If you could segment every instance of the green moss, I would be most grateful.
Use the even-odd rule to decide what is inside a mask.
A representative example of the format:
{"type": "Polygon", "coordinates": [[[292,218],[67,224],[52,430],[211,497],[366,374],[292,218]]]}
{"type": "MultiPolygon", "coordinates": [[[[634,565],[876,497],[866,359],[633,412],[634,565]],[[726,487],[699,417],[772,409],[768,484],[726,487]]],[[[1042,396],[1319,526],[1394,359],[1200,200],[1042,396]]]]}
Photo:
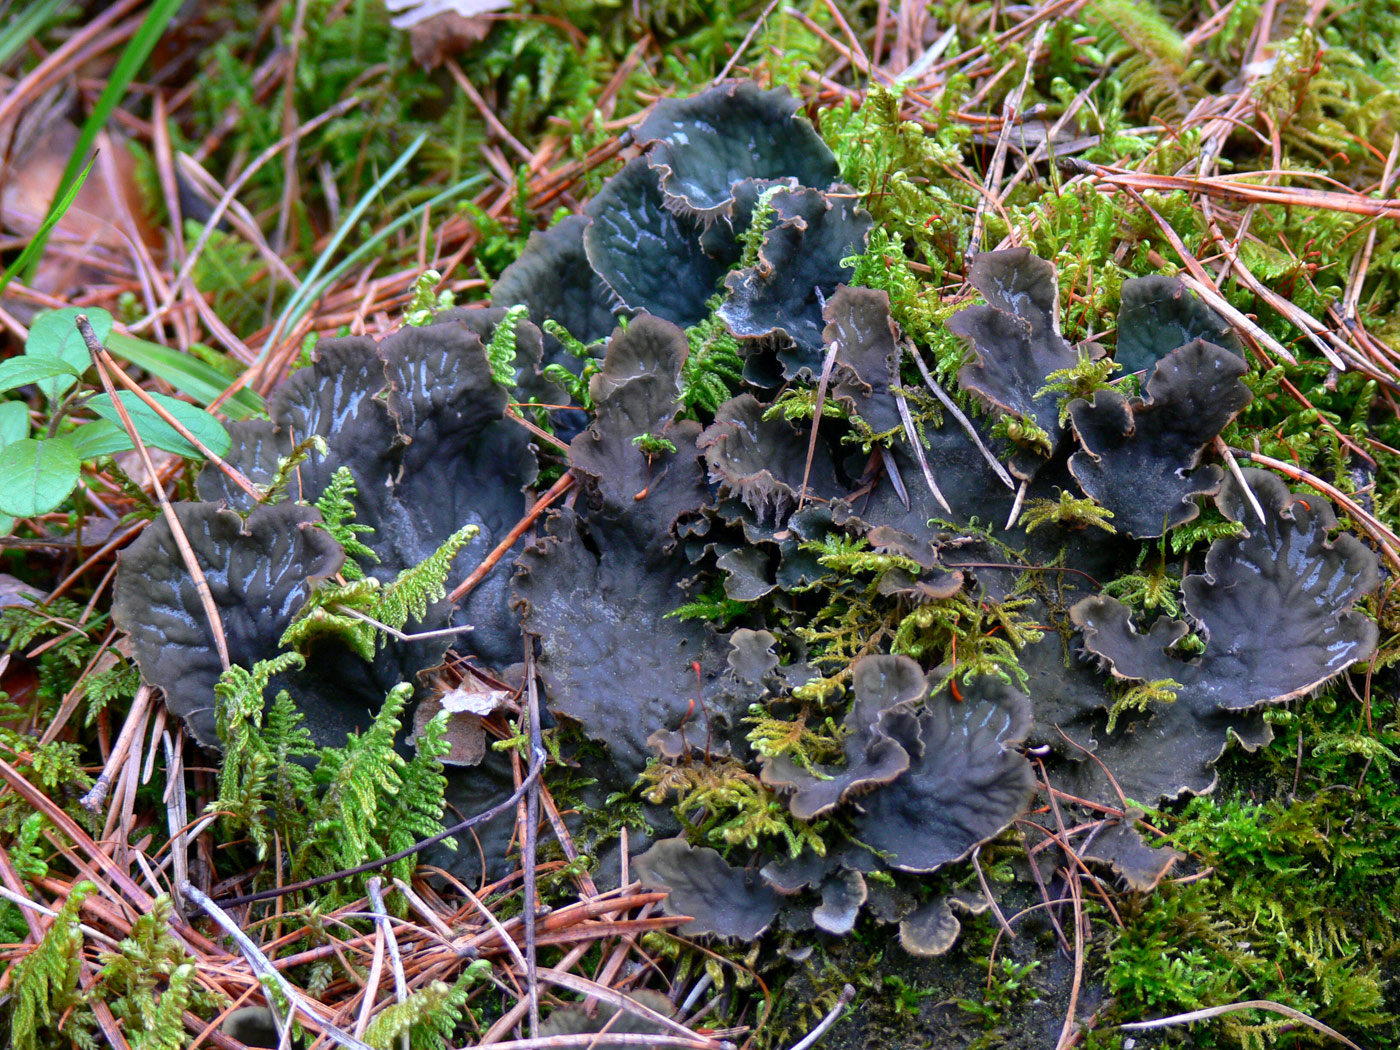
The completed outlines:
{"type": "MultiPolygon", "coordinates": [[[[1163,817],[1169,845],[1190,852],[1209,873],[1193,881],[1162,887],[1152,896],[1127,902],[1126,927],[1109,950],[1108,981],[1126,1015],[1171,1013],[1255,998],[1279,1001],[1378,1048],[1400,1045],[1393,1011],[1397,928],[1400,923],[1400,840],[1393,832],[1400,818],[1400,793],[1380,763],[1336,746],[1328,726],[1355,724],[1356,710],[1320,702],[1302,716],[1280,711],[1281,738],[1267,753],[1283,784],[1292,776],[1299,731],[1305,735],[1300,793],[1259,802],[1242,793],[1193,799],[1177,817],[1163,817]]],[[[1199,1045],[1229,1047],[1298,1046],[1317,1041],[1309,1032],[1289,1032],[1282,1017],[1261,1013],[1235,1013],[1196,1028],[1199,1045]]],[[[1393,725],[1369,739],[1394,745],[1397,734],[1393,725]]]]}
{"type": "Polygon", "coordinates": [[[1047,524],[1056,524],[1071,528],[1096,528],[1110,534],[1116,533],[1116,528],[1110,524],[1114,514],[1087,498],[1075,497],[1069,490],[1062,490],[1058,500],[1034,499],[1027,502],[1020,519],[1024,531],[1028,534],[1047,524]]]}
{"type": "MultiPolygon", "coordinates": [[[[750,851],[757,848],[762,840],[773,840],[795,858],[808,849],[823,857],[828,849],[824,838],[829,821],[806,822],[793,818],[784,802],[740,762],[731,758],[700,761],[687,757],[679,761],[653,760],[641,774],[640,781],[645,799],[658,806],[674,797],[672,811],[692,841],[724,851],[739,845],[750,851]]],[[[701,736],[693,742],[703,744],[703,732],[701,736]]]]}

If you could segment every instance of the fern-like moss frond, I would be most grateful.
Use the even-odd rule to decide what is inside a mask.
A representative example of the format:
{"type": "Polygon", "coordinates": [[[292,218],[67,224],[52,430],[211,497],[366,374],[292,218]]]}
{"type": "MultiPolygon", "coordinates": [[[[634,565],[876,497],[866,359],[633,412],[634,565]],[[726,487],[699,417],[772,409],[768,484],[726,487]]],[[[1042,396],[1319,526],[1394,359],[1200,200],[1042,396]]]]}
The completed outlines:
{"type": "Polygon", "coordinates": [[[12,1045],[16,1050],[41,1050],[40,1036],[52,1030],[67,1011],[80,1002],[79,984],[84,936],[80,928],[79,914],[83,901],[97,889],[91,882],[82,881],[75,884],[39,944],[14,966],[12,985],[14,1000],[10,1026],[12,1045]]]}

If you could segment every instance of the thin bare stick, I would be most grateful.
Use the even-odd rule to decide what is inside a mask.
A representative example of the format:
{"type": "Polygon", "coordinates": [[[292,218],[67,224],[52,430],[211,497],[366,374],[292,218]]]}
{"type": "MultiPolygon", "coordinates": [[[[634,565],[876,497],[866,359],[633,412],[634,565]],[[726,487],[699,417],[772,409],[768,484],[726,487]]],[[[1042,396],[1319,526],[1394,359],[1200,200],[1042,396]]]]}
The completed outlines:
{"type": "MultiPolygon", "coordinates": [[[[39,913],[55,919],[59,913],[7,888],[0,886],[0,897],[22,908],[39,913]]],[[[98,930],[80,923],[80,930],[87,936],[113,949],[120,950],[121,946],[119,942],[98,930]]]]}
{"type": "MultiPolygon", "coordinates": [[[[1217,245],[1229,261],[1239,281],[1302,331],[1334,368],[1341,372],[1348,371],[1348,365],[1327,342],[1332,335],[1326,326],[1304,310],[1260,282],[1249,269],[1221,230],[1215,218],[1208,198],[1203,197],[1198,204],[1217,245]]],[[[1345,350],[1345,343],[1338,342],[1345,350]]]]}
{"type": "Polygon", "coordinates": [[[687,1017],[694,1008],[696,1004],[712,982],[710,974],[706,971],[700,977],[684,1001],[679,1005],[678,1016],[687,1017]]]}
{"type": "Polygon", "coordinates": [[[1247,501],[1257,517],[1261,524],[1267,525],[1267,518],[1257,498],[1248,484],[1244,476],[1236,458],[1221,437],[1217,436],[1214,443],[1217,451],[1223,458],[1232,476],[1245,495],[1247,501]]]}
{"type": "MultiPolygon", "coordinates": [[[[872,80],[878,78],[887,84],[891,82],[890,76],[882,70],[872,66],[864,55],[836,39],[822,26],[800,10],[790,6],[784,8],[783,14],[799,23],[806,29],[819,37],[854,67],[872,80]]],[[[858,93],[852,92],[852,96],[859,97],[858,93]]],[[[825,79],[824,83],[835,84],[825,79]]]]}
{"type": "Polygon", "coordinates": [[[362,612],[340,604],[332,604],[327,606],[328,611],[362,621],[391,636],[400,641],[407,642],[443,637],[450,637],[475,629],[470,625],[408,634],[387,625],[362,612]]]}
{"type": "Polygon", "coordinates": [[[129,414],[119,398],[103,361],[105,353],[86,315],[80,313],[75,319],[76,326],[87,347],[103,385],[147,472],[151,484],[184,562],[189,571],[207,617],[217,652],[224,670],[230,666],[227,644],[220,615],[204,574],[160,481],[154,463],[129,414]]]}
{"type": "Polygon", "coordinates": [[[300,170],[298,166],[298,140],[294,133],[299,117],[295,104],[301,48],[305,35],[305,23],[308,4],[306,0],[296,0],[286,57],[283,99],[282,128],[284,137],[291,140],[285,163],[282,193],[274,239],[275,248],[280,252],[288,252],[288,235],[295,203],[300,191],[300,170]]]}
{"type": "Polygon", "coordinates": [[[897,464],[890,450],[881,445],[880,450],[881,460],[885,470],[889,477],[898,497],[907,511],[910,507],[910,499],[897,464]]]}
{"type": "Polygon", "coordinates": [[[1035,65],[1050,24],[1046,21],[1038,27],[1026,53],[1026,69],[1018,87],[1006,98],[1002,113],[1002,124],[992,162],[988,170],[983,193],[979,198],[974,215],[972,229],[969,239],[966,261],[969,266],[974,256],[980,252],[987,205],[990,200],[997,199],[1004,168],[1012,128],[1017,124],[1023,98],[1034,75],[1035,65]]]}
{"type": "Polygon", "coordinates": [[[0,127],[4,126],[13,114],[32,104],[37,96],[59,78],[74,75],[69,71],[75,64],[81,64],[120,45],[140,27],[140,15],[114,26],[123,17],[142,6],[141,0],[121,0],[84,24],[75,25],[73,35],[49,54],[21,79],[7,86],[6,92],[0,96],[0,127]],[[84,51],[90,45],[95,45],[93,49],[84,51]]]}
{"type": "Polygon", "coordinates": [[[104,362],[111,373],[131,392],[183,438],[190,443],[233,482],[237,485],[257,503],[262,502],[266,494],[253,485],[243,474],[208,447],[173,415],[121,369],[105,348],[98,344],[104,362]]]}
{"type": "Polygon", "coordinates": [[[180,894],[195,903],[218,924],[235,943],[253,971],[260,979],[273,983],[291,1006],[310,1022],[310,1027],[331,1041],[350,1050],[373,1050],[368,1044],[338,1029],[313,1011],[308,1003],[291,983],[287,981],[234,920],[198,888],[188,881],[180,885],[180,894]]]}
{"type": "Polygon", "coordinates": [[[836,1021],[855,996],[855,988],[847,982],[843,988],[834,1006],[816,1027],[790,1049],[792,1050],[809,1050],[836,1021]]]}
{"type": "Polygon", "coordinates": [[[388,952],[391,969],[394,979],[396,1001],[403,1002],[408,996],[407,984],[398,943],[384,903],[381,889],[382,881],[379,876],[373,876],[367,880],[366,888],[371,907],[375,915],[375,921],[382,931],[388,952]]]}
{"type": "Polygon", "coordinates": [[[528,420],[512,409],[507,408],[504,414],[508,418],[522,426],[535,436],[566,453],[570,452],[570,446],[557,437],[528,420]]]}
{"type": "Polygon", "coordinates": [[[1079,994],[1082,981],[1084,956],[1083,933],[1084,920],[1082,901],[1082,891],[1078,877],[1066,872],[1068,882],[1071,892],[1074,914],[1074,962],[1073,976],[1065,1020],[1055,1050],[1065,1050],[1072,1045],[1071,1039],[1075,1034],[1075,1019],[1079,994]]]}
{"type": "Polygon", "coordinates": [[[1017,936],[1006,919],[994,897],[980,865],[980,854],[981,846],[979,845],[973,851],[970,858],[977,876],[981,890],[988,901],[995,917],[1006,934],[1014,940],[1017,936]]]}
{"type": "Polygon", "coordinates": [[[80,804],[90,812],[96,813],[102,808],[113,781],[125,765],[138,725],[144,723],[154,692],[149,686],[142,685],[134,696],[130,710],[104,767],[92,788],[80,800],[80,804]]]}
{"type": "Polygon", "coordinates": [[[842,31],[848,41],[853,59],[858,59],[859,67],[863,67],[868,77],[878,76],[888,83],[891,78],[882,70],[878,70],[867,55],[857,36],[850,27],[849,23],[833,0],[824,0],[825,4],[837,25],[842,31]]]}
{"type": "MultiPolygon", "coordinates": [[[[653,1047],[674,1047],[686,1050],[732,1050],[734,1043],[726,1041],[721,1042],[695,1037],[670,1036],[651,1034],[609,1033],[606,1039],[606,1045],[644,1048],[653,1047]]],[[[568,1050],[575,1047],[586,1048],[598,1045],[600,1035],[594,1031],[569,1035],[560,1035],[501,1042],[493,1044],[500,1050],[568,1050]]]]}
{"type": "MultiPolygon", "coordinates": [[[[1088,176],[1109,185],[1137,192],[1156,191],[1166,193],[1177,191],[1200,194],[1231,201],[1313,208],[1394,220],[1400,217],[1400,199],[1375,199],[1353,192],[1328,191],[1288,186],[1269,186],[1241,181],[1241,177],[1226,176],[1194,177],[1155,174],[1102,165],[1075,158],[1060,158],[1060,167],[1070,173],[1088,176]]],[[[1279,172],[1263,170],[1246,173],[1252,178],[1274,175],[1279,172]]],[[[1296,177],[1305,173],[1289,170],[1288,175],[1296,177]]]]}
{"type": "MultiPolygon", "coordinates": [[[[166,759],[166,802],[170,852],[168,859],[171,863],[173,880],[177,884],[188,880],[189,872],[187,843],[197,835],[187,834],[188,814],[188,795],[186,789],[182,749],[176,747],[169,730],[162,733],[162,744],[166,759]]],[[[183,901],[176,896],[174,903],[184,919],[183,901]]]]}
{"type": "Polygon", "coordinates": [[[1380,542],[1384,554],[1400,568],[1400,537],[1376,517],[1368,512],[1359,504],[1334,486],[1315,475],[1291,464],[1258,453],[1236,450],[1237,454],[1278,471],[1293,479],[1307,484],[1345,509],[1364,529],[1380,542]]]}
{"type": "Polygon", "coordinates": [[[839,342],[834,340],[825,357],[818,385],[801,488],[799,494],[798,510],[801,510],[807,498],[810,472],[815,453],[819,427],[828,386],[836,355],[839,349],[839,342]]]}
{"type": "MultiPolygon", "coordinates": [[[[571,863],[578,859],[579,854],[546,785],[542,784],[540,794],[546,817],[550,822],[556,838],[567,860],[571,863]]],[[[587,870],[581,870],[576,877],[576,881],[586,896],[593,898],[598,896],[598,890],[587,870]]]]}
{"type": "Polygon", "coordinates": [[[912,344],[906,342],[905,349],[915,363],[929,389],[933,393],[969,436],[985,459],[1008,489],[1015,490],[1017,486],[1011,476],[983,442],[972,423],[930,373],[920,354],[912,344]]]}
{"type": "MultiPolygon", "coordinates": [[[[529,1017],[531,1038],[539,1036],[539,997],[536,948],[537,888],[536,882],[537,844],[539,817],[539,782],[537,778],[526,796],[525,846],[523,859],[524,871],[523,885],[527,992],[530,1005],[529,1017]]],[[[525,639],[527,708],[532,756],[536,761],[544,761],[545,751],[542,740],[541,714],[532,640],[527,635],[525,639]]]]}
{"type": "Polygon", "coordinates": [[[504,1035],[514,1030],[521,1020],[528,1012],[528,999],[520,999],[493,1024],[480,1041],[479,1046],[487,1046],[496,1045],[500,1043],[504,1035]]]}
{"type": "Polygon", "coordinates": [[[1028,487],[1028,480],[1023,480],[1017,491],[1005,528],[1007,531],[1013,528],[1019,516],[1028,487]]]}
{"type": "Polygon", "coordinates": [[[1124,187],[1124,191],[1154,220],[1185,265],[1189,272],[1179,276],[1184,283],[1231,323],[1250,333],[1261,345],[1268,346],[1271,352],[1289,364],[1297,366],[1297,358],[1285,347],[1261,328],[1246,318],[1225,299],[1214,285],[1209,274],[1166,219],[1131,187],[1124,187]]]}
{"type": "MultiPolygon", "coordinates": [[[[617,1008],[628,1011],[653,1023],[661,1025],[678,1035],[697,1038],[695,1034],[679,1022],[650,1008],[630,997],[602,984],[556,968],[541,967],[538,972],[541,979],[579,993],[592,996],[617,1008]]],[[[707,1045],[711,1047],[722,1045],[719,1040],[706,1040],[707,1045]]]]}
{"type": "Polygon", "coordinates": [[[498,138],[505,143],[523,160],[528,164],[532,159],[531,153],[510,131],[500,120],[493,109],[483,98],[455,60],[449,58],[444,65],[459,88],[473,104],[481,115],[489,130],[498,138]]]}
{"type": "Polygon", "coordinates": [[[924,450],[905,398],[902,394],[895,393],[896,402],[908,440],[915,453],[928,487],[937,501],[950,516],[954,513],[938,487],[929,467],[924,450]]]}
{"type": "Polygon", "coordinates": [[[1118,1026],[1124,1030],[1146,1030],[1193,1022],[1244,1010],[1255,1009],[1277,1013],[1329,1037],[1354,1050],[1364,1050],[1360,1046],[1332,1028],[1286,1005],[1268,1000],[1252,1000],[1243,1002],[1212,1007],[1149,1021],[1128,1023],[1118,1026]]]}
{"type": "Polygon", "coordinates": [[[1035,170],[1035,165],[1047,159],[1052,151],[1056,150],[1056,138],[1064,128],[1075,116],[1102,82],[1103,77],[1098,77],[1076,95],[1051,127],[1046,131],[1044,139],[1038,144],[1023,164],[1002,189],[1003,197],[1007,196],[1020,181],[1031,176],[1035,170]]]}
{"type": "MultiPolygon", "coordinates": [[[[275,898],[381,868],[418,853],[446,839],[454,836],[478,824],[487,822],[506,810],[513,808],[529,789],[542,770],[545,756],[538,754],[532,761],[531,767],[521,784],[509,797],[496,805],[397,852],[352,868],[272,889],[228,899],[224,903],[231,906],[275,898]]],[[[6,770],[6,764],[0,759],[0,771],[6,770]]]]}
{"type": "Polygon", "coordinates": [[[576,483],[576,477],[570,472],[566,472],[551,487],[476,568],[456,587],[448,594],[448,600],[454,603],[460,602],[495,566],[545,510],[576,483]]]}
{"type": "Polygon", "coordinates": [[[140,782],[143,786],[149,784],[154,773],[155,762],[158,752],[157,743],[162,737],[165,731],[168,714],[165,705],[159,705],[154,712],[154,720],[150,735],[151,745],[147,752],[147,758],[142,770],[140,782]]]}
{"type": "Polygon", "coordinates": [[[141,519],[134,522],[126,529],[116,532],[99,548],[91,553],[85,561],[62,579],[44,601],[50,603],[69,589],[91,568],[112,552],[123,546],[140,532],[144,530],[149,523],[149,519],[141,519]]]}
{"type": "Polygon", "coordinates": [[[374,946],[370,968],[361,991],[361,1000],[360,1007],[356,1020],[353,1035],[355,1039],[362,1039],[367,1028],[374,1008],[381,979],[386,947],[386,924],[379,926],[374,942],[374,946]]]}
{"type": "MultiPolygon", "coordinates": [[[[1356,326],[1359,300],[1374,249],[1379,223],[1372,223],[1366,241],[1361,252],[1357,255],[1343,300],[1341,316],[1348,327],[1356,326]]],[[[1400,159],[1400,135],[1395,135],[1386,162],[1378,192],[1382,198],[1390,192],[1396,172],[1397,159],[1400,159]]]]}
{"type": "Polygon", "coordinates": [[[395,876],[393,881],[397,889],[402,893],[412,909],[424,919],[445,942],[450,943],[454,940],[454,935],[442,920],[421,898],[408,884],[395,876]]]}
{"type": "Polygon", "coordinates": [[[1069,17],[1085,4],[1086,0],[1053,0],[1051,2],[1038,7],[1029,16],[988,40],[941,63],[934,68],[939,71],[961,66],[965,73],[986,60],[988,51],[998,50],[1007,42],[1024,36],[1032,28],[1050,20],[1069,17]]]}
{"type": "MultiPolygon", "coordinates": [[[[0,849],[0,881],[13,897],[7,899],[20,898],[28,901],[28,894],[32,892],[25,887],[5,850],[0,849]]],[[[36,945],[42,940],[45,931],[34,915],[25,910],[22,914],[29,931],[24,943],[36,945]]]]}
{"type": "MultiPolygon", "coordinates": [[[[97,669],[99,662],[107,661],[107,667],[113,666],[116,659],[108,649],[119,630],[114,627],[107,633],[71,689],[65,695],[57,711],[49,722],[40,738],[40,744],[46,744],[56,740],[85,696],[88,677],[97,669]]],[[[0,673],[5,669],[0,663],[0,673]]]]}
{"type": "Polygon", "coordinates": [[[750,28],[746,35],[720,72],[712,82],[712,86],[717,85],[724,80],[745,52],[756,34],[766,22],[779,0],[771,0],[758,18],[750,28]]]}

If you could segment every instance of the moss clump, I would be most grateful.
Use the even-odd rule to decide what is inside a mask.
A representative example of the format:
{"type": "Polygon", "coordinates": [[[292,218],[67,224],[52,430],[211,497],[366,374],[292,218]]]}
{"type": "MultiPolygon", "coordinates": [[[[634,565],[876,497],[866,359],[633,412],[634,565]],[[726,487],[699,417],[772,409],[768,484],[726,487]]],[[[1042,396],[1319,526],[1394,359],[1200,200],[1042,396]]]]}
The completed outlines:
{"type": "MultiPolygon", "coordinates": [[[[1133,1013],[1171,1013],[1253,999],[1267,999],[1285,1004],[1342,1031],[1367,1033],[1368,1045],[1378,1048],[1400,1046],[1394,1004],[1400,889],[1395,873],[1400,862],[1400,797],[1382,763],[1373,763],[1364,780],[1341,776],[1346,759],[1317,754],[1309,765],[1338,775],[1310,796],[1257,802],[1246,795],[1195,798],[1170,822],[1166,843],[1194,853],[1210,874],[1129,904],[1123,914],[1127,926],[1109,951],[1108,986],[1133,1013]]],[[[1251,1047],[1309,1045],[1318,1039],[1275,1014],[1250,1011],[1222,1016],[1192,1032],[1199,1046],[1251,1047]]],[[[1292,761],[1296,735],[1289,734],[1272,751],[1292,761]]]]}

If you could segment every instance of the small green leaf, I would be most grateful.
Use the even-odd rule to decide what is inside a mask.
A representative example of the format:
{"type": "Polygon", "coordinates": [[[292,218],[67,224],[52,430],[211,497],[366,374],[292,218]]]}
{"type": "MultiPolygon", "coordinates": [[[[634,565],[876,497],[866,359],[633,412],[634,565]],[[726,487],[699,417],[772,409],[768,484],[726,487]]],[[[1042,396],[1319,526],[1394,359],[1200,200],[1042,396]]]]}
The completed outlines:
{"type": "Polygon", "coordinates": [[[26,517],[48,512],[62,503],[71,493],[79,479],[80,461],[70,442],[65,438],[42,440],[26,438],[0,449],[0,512],[19,517],[26,517]]]}
{"type": "MultiPolygon", "coordinates": [[[[119,396],[142,439],[147,445],[190,458],[202,458],[202,454],[131,391],[120,391],[119,396]]],[[[231,442],[227,431],[217,419],[206,411],[166,395],[151,393],[151,397],[218,456],[223,457],[229,450],[231,442]]],[[[101,394],[89,401],[87,407],[109,422],[122,426],[120,417],[107,394],[101,394]]]]}
{"type": "Polygon", "coordinates": [[[27,405],[21,401],[7,401],[0,404],[0,448],[27,437],[29,433],[30,425],[27,405]]]}
{"type": "MultiPolygon", "coordinates": [[[[208,364],[187,353],[115,332],[104,343],[113,355],[124,359],[171,384],[173,388],[203,404],[208,404],[218,397],[230,383],[230,379],[208,364]]],[[[265,411],[263,400],[256,392],[245,387],[222,404],[221,410],[231,418],[242,419],[265,411]]]]}
{"type": "Polygon", "coordinates": [[[0,392],[8,391],[44,380],[59,377],[68,377],[69,383],[80,375],[81,371],[71,364],[60,358],[31,357],[26,355],[0,362],[0,392]]]}
{"type": "Polygon", "coordinates": [[[112,455],[129,450],[133,447],[131,440],[122,427],[105,419],[99,419],[78,428],[68,436],[76,453],[82,461],[90,461],[105,455],[112,455]]]}
{"type": "MultiPolygon", "coordinates": [[[[99,342],[105,342],[112,330],[112,316],[103,309],[65,308],[40,315],[32,324],[25,348],[25,357],[69,363],[78,376],[90,366],[91,357],[75,325],[76,317],[86,313],[99,342]]],[[[51,403],[56,401],[74,385],[76,380],[70,377],[59,377],[40,381],[37,385],[51,403]]]]}
{"type": "Polygon", "coordinates": [[[83,168],[82,164],[114,110],[126,96],[129,86],[143,67],[180,5],[179,0],[156,0],[146,13],[141,25],[131,37],[113,68],[105,75],[102,91],[82,127],[56,191],[56,200],[30,243],[35,250],[26,273],[27,282],[32,283],[33,273],[52,227],[67,209],[95,160],[95,154],[83,168]]]}
{"type": "Polygon", "coordinates": [[[62,193],[57,193],[48,213],[25,247],[0,276],[0,293],[4,292],[14,276],[22,271],[28,272],[36,266],[43,253],[48,234],[61,219],[78,195],[96,159],[95,153],[77,178],[62,193]]]}

